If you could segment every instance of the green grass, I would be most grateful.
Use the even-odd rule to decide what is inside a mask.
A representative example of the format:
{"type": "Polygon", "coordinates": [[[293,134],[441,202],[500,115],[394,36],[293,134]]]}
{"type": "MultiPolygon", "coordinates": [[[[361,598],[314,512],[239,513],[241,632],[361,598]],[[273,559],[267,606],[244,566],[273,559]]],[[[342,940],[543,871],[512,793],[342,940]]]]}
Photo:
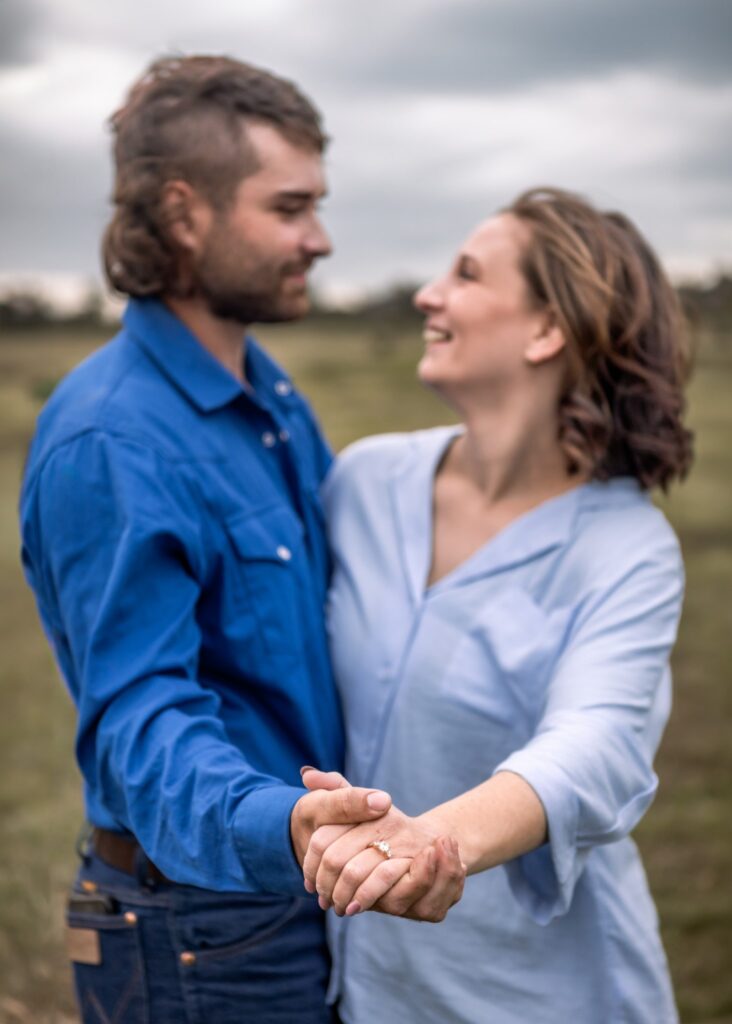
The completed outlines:
{"type": "MultiPolygon", "coordinates": [[[[690,480],[661,503],[681,536],[687,567],[687,598],[674,664],[675,707],[656,766],[661,780],[660,796],[636,833],[657,903],[683,1021],[692,1024],[732,1022],[732,977],[728,956],[732,943],[732,889],[729,884],[732,843],[732,745],[729,741],[732,667],[732,433],[732,346],[706,339],[691,390],[691,421],[697,432],[698,459],[690,480]]],[[[79,778],[73,760],[74,713],[50,656],[18,564],[16,501],[25,450],[39,408],[56,380],[99,342],[97,336],[65,337],[57,332],[4,338],[0,345],[0,594],[2,602],[0,684],[0,811],[3,823],[0,858],[0,1024],[60,1024],[73,1018],[73,1003],[63,948],[63,895],[75,867],[73,843],[82,818],[79,778]]],[[[363,325],[347,330],[301,325],[267,329],[260,335],[309,396],[336,448],[368,433],[427,426],[453,418],[434,397],[423,391],[413,379],[420,341],[411,332],[388,338],[363,325]]]]}

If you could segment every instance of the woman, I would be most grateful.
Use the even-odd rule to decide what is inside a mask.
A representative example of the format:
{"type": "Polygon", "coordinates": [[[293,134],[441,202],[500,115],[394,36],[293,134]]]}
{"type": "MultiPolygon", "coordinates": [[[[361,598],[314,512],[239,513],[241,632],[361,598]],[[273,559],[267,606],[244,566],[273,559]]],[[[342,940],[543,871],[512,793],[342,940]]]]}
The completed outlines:
{"type": "MultiPolygon", "coordinates": [[[[675,296],[646,242],[624,216],[600,213],[574,194],[544,188],[528,192],[471,234],[448,273],[419,291],[415,302],[426,318],[419,377],[460,414],[461,426],[370,439],[347,450],[326,486],[335,568],[329,611],[332,651],[347,720],[349,783],[389,789],[397,808],[377,823],[315,833],[305,864],[306,884],[343,918],[333,929],[335,979],[345,1023],[408,1021],[513,1024],[552,1022],[663,1024],[677,1019],[653,906],[631,832],[657,789],[652,762],[670,706],[669,657],[680,613],[684,576],[676,538],[647,492],[687,473],[692,439],[681,423],[685,359],[675,296]],[[414,855],[443,833],[457,840],[468,874],[464,895],[438,928],[377,914],[362,914],[407,870],[414,855]]],[[[307,786],[326,785],[328,779],[307,771],[307,786]]]]}

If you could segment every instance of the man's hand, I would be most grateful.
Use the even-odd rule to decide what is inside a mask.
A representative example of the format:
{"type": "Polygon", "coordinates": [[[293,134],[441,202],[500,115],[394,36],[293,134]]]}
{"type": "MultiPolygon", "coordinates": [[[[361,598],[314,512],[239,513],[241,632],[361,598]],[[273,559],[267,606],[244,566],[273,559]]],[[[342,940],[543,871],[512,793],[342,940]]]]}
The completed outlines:
{"type": "Polygon", "coordinates": [[[290,820],[291,841],[298,861],[302,867],[312,834],[321,827],[338,827],[338,835],[359,823],[373,821],[384,815],[391,806],[391,797],[386,793],[379,790],[352,787],[337,773],[319,773],[322,777],[323,787],[307,794],[298,800],[293,809],[290,820]]]}
{"type": "MultiPolygon", "coordinates": [[[[324,910],[333,904],[336,913],[351,915],[371,908],[395,915],[426,921],[441,921],[451,906],[461,898],[466,870],[461,862],[457,845],[451,838],[438,836],[423,820],[410,818],[393,807],[377,821],[355,826],[325,826],[315,831],[303,863],[306,889],[319,892],[319,901],[324,910]],[[386,861],[379,851],[369,847],[369,843],[377,839],[388,840],[394,856],[386,861]]],[[[311,769],[303,769],[303,780],[308,789],[345,789],[349,783],[337,773],[324,773],[311,769]]]]}

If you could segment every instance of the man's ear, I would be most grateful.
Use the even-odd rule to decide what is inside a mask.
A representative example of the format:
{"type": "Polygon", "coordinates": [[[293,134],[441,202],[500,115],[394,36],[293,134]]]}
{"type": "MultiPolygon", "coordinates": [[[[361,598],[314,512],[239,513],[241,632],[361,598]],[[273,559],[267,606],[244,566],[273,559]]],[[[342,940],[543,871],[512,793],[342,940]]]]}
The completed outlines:
{"type": "Polygon", "coordinates": [[[566,347],[566,340],[563,332],[553,312],[547,311],[543,317],[536,332],[530,339],[526,346],[524,355],[527,362],[533,365],[537,365],[556,358],[566,347]]]}
{"type": "Polygon", "coordinates": [[[200,194],[197,190],[186,181],[176,179],[167,182],[163,187],[161,198],[161,206],[168,236],[180,249],[189,254],[194,255],[200,250],[208,234],[213,215],[212,207],[200,194]]]}

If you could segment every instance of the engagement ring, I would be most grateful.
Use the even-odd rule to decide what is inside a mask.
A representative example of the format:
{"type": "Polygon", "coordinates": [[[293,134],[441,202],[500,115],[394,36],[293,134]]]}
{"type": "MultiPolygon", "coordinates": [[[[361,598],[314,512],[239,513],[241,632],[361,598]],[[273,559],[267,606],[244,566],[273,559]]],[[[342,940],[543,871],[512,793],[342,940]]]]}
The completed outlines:
{"type": "Polygon", "coordinates": [[[377,840],[370,842],[367,846],[367,848],[374,848],[384,855],[385,859],[391,859],[393,855],[389,843],[383,840],[377,840]]]}

